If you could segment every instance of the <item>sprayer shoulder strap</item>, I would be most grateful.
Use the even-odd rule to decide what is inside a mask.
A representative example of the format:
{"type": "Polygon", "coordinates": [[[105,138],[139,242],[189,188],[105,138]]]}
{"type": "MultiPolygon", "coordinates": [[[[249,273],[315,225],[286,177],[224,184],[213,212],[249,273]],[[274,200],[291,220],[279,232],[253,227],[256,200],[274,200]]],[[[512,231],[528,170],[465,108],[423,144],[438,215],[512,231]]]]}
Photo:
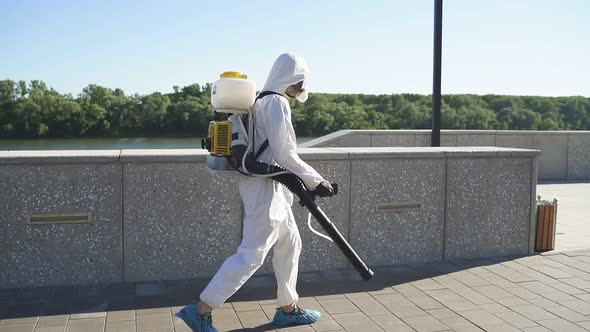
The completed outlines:
{"type": "Polygon", "coordinates": [[[261,91],[256,97],[255,101],[262,98],[266,96],[276,94],[274,95],[279,95],[281,96],[282,94],[272,91],[261,91]]]}
{"type": "MultiPolygon", "coordinates": [[[[257,160],[264,151],[268,148],[269,144],[269,142],[267,138],[262,144],[260,148],[255,154],[255,159],[257,160]]],[[[260,99],[266,96],[275,94],[276,95],[282,95],[282,94],[272,91],[261,91],[257,96],[255,100],[255,102],[259,99],[260,99]]]]}

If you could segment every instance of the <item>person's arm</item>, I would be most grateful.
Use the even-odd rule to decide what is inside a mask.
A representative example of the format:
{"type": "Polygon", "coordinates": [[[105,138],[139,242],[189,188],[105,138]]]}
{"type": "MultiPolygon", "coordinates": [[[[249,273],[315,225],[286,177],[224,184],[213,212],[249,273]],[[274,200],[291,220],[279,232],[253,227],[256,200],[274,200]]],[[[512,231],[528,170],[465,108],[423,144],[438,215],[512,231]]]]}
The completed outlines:
{"type": "Polygon", "coordinates": [[[305,162],[301,160],[296,151],[297,146],[295,132],[291,120],[291,109],[285,98],[277,96],[269,96],[267,104],[266,116],[264,118],[264,124],[268,138],[270,149],[277,163],[301,178],[309,190],[314,190],[324,179],[318,172],[305,162]]]}

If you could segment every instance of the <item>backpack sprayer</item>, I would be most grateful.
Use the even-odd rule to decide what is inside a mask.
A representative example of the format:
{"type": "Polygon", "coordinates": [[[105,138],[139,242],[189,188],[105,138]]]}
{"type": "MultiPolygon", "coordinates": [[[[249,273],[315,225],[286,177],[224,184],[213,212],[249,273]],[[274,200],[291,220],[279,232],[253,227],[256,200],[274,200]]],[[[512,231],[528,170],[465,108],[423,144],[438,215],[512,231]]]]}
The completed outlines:
{"type": "MultiPolygon", "coordinates": [[[[255,83],[247,79],[246,75],[240,72],[224,72],[212,86],[211,101],[217,112],[232,114],[227,121],[211,121],[208,128],[208,137],[202,140],[202,148],[207,149],[210,153],[207,157],[207,167],[210,172],[217,175],[235,174],[240,173],[247,176],[268,177],[282,184],[300,199],[300,206],[305,206],[309,211],[308,225],[314,233],[335,243],[364,280],[370,280],[374,274],[366,265],[326,215],[315,202],[316,197],[320,195],[313,190],[309,190],[301,179],[281,166],[267,164],[256,160],[268,145],[268,141],[264,142],[256,154],[253,150],[254,120],[249,118],[247,131],[242,120],[242,115],[249,115],[255,101],[268,95],[278,93],[265,91],[256,96],[255,83]],[[312,214],[329,236],[326,236],[314,230],[310,225],[312,214]]],[[[338,188],[337,184],[332,184],[336,195],[338,188]]]]}

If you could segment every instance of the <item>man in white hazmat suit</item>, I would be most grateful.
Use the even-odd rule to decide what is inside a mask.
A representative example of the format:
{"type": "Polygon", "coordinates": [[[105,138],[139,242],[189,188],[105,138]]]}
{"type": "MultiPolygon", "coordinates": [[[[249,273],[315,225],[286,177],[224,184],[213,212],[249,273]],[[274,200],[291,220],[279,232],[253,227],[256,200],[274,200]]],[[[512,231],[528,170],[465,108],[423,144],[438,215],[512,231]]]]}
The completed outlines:
{"type": "MultiPolygon", "coordinates": [[[[321,317],[318,311],[300,309],[296,304],[298,297],[296,289],[299,258],[302,246],[300,235],[291,208],[294,196],[280,184],[267,177],[242,177],[239,183],[239,189],[243,202],[245,214],[242,241],[236,253],[226,260],[200,296],[201,302],[186,307],[177,314],[195,331],[217,331],[212,326],[211,312],[213,308],[218,308],[246,282],[263,263],[269,251],[274,247],[272,263],[277,282],[277,309],[272,323],[276,326],[283,326],[313,323],[321,317]]],[[[252,112],[254,123],[254,151],[259,151],[263,142],[268,139],[268,146],[257,160],[269,164],[278,164],[301,178],[308,189],[313,190],[326,196],[333,196],[333,189],[329,182],[324,180],[321,175],[299,157],[296,151],[296,138],[291,120],[291,111],[288,98],[295,98],[301,102],[307,101],[305,85],[308,74],[308,68],[302,57],[287,53],[279,56],[272,68],[262,91],[275,92],[258,99],[255,103],[252,112]]]]}

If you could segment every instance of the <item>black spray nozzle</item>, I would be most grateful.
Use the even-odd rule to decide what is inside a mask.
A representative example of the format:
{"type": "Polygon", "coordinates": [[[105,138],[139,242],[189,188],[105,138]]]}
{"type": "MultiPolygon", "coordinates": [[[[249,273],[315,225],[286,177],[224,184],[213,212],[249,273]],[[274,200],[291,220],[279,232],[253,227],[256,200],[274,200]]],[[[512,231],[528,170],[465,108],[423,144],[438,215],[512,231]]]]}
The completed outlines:
{"type": "Polygon", "coordinates": [[[361,271],[360,274],[361,278],[364,280],[370,280],[374,276],[374,272],[369,268],[369,269],[361,271]]]}
{"type": "MultiPolygon", "coordinates": [[[[344,255],[358,272],[363,280],[369,280],[373,277],[374,273],[362,260],[335,226],[315,202],[315,197],[312,191],[308,190],[301,179],[295,175],[290,173],[273,176],[272,179],[284,185],[300,199],[300,204],[308,209],[322,227],[344,255]]],[[[338,185],[332,184],[335,195],[338,190],[338,185]]],[[[276,170],[286,170],[279,166],[274,166],[276,170]]]]}

